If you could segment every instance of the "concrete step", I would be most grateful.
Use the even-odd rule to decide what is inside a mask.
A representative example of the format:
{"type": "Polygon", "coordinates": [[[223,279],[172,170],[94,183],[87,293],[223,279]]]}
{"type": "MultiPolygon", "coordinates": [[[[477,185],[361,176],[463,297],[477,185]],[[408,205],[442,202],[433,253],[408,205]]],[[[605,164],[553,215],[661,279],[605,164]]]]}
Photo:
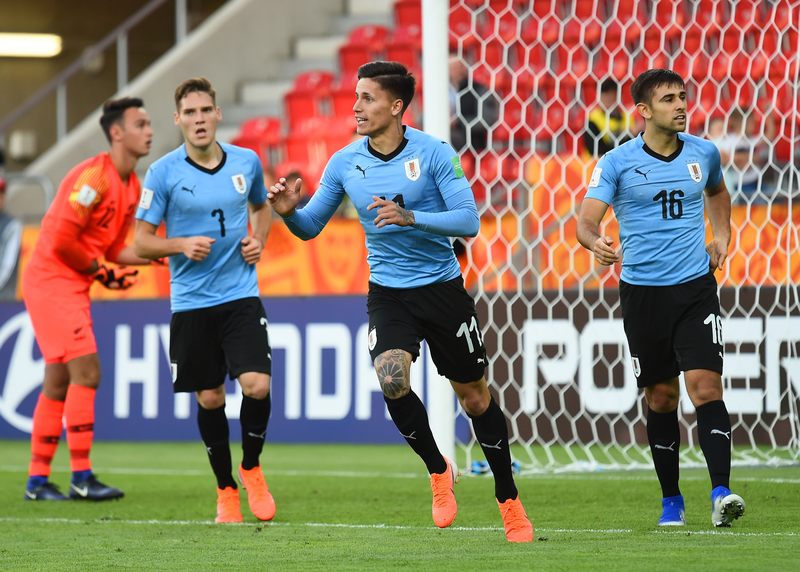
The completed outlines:
{"type": "Polygon", "coordinates": [[[272,102],[278,102],[282,101],[284,95],[291,90],[292,85],[292,81],[284,80],[280,81],[270,80],[265,80],[261,81],[249,81],[242,84],[239,91],[239,103],[244,105],[259,104],[268,104],[272,102]]]}
{"type": "Polygon", "coordinates": [[[320,37],[303,37],[299,38],[295,41],[293,53],[295,58],[300,59],[312,59],[329,57],[338,53],[339,48],[346,43],[347,38],[346,35],[331,35],[320,37]]]}
{"type": "Polygon", "coordinates": [[[263,116],[282,117],[282,102],[278,101],[270,101],[270,102],[233,105],[228,105],[222,108],[222,117],[221,126],[234,126],[238,127],[244,121],[252,117],[263,116]]]}
{"type": "Polygon", "coordinates": [[[330,32],[333,34],[347,35],[354,27],[365,25],[380,25],[390,27],[393,25],[392,17],[390,13],[376,13],[374,14],[369,13],[365,14],[351,14],[334,17],[331,23],[330,32]]]}
{"type": "Polygon", "coordinates": [[[394,0],[348,0],[347,5],[347,12],[354,15],[373,14],[391,14],[394,3],[394,0]]]}

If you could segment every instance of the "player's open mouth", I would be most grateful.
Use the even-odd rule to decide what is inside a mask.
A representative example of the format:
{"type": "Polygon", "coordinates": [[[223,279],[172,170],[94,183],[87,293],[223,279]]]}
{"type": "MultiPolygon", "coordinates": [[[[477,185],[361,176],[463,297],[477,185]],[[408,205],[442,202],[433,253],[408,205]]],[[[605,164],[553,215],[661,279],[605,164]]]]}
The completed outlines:
{"type": "Polygon", "coordinates": [[[684,115],[679,115],[675,117],[676,122],[677,121],[684,121],[686,120],[686,116],[684,115]]]}
{"type": "Polygon", "coordinates": [[[359,125],[366,122],[367,120],[368,119],[357,117],[356,116],[356,121],[359,125]]]}
{"type": "Polygon", "coordinates": [[[205,129],[199,129],[196,131],[196,135],[199,137],[204,137],[206,134],[207,133],[205,129]]]}

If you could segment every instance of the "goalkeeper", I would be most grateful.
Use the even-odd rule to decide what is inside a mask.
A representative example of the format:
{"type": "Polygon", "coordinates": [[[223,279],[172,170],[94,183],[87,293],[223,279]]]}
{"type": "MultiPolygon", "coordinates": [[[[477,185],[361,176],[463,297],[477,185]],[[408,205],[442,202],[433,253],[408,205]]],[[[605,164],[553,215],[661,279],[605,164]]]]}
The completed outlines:
{"type": "Polygon", "coordinates": [[[67,500],[67,496],[49,481],[50,466],[61,436],[64,418],[72,472],[69,496],[75,499],[104,500],[123,497],[122,490],[102,484],[93,474],[89,457],[93,436],[95,394],[100,381],[100,366],[90,312],[89,288],[96,279],[109,289],[127,289],[135,283],[137,271],[126,266],[151,263],[133,254],[133,247],[124,244],[139,199],[140,185],[134,170],[139,158],[148,154],[153,133],[141,99],[123,98],[104,103],[100,124],[111,145],[111,149],[77,165],[65,177],[52,204],[42,221],[41,233],[23,278],[23,296],[45,363],[44,384],[33,415],[32,454],[25,496],[26,500],[67,500]],[[109,267],[100,262],[101,258],[124,266],[109,267]]]}

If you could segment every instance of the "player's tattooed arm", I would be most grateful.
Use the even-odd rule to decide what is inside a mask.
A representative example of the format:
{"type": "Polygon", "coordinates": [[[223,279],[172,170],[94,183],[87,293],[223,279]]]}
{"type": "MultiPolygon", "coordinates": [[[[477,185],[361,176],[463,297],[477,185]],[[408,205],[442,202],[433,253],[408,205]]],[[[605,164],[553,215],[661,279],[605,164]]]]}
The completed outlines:
{"type": "Polygon", "coordinates": [[[383,353],[376,358],[374,363],[381,388],[385,396],[391,399],[395,399],[407,395],[410,390],[410,375],[411,355],[403,350],[395,349],[383,353]]]}

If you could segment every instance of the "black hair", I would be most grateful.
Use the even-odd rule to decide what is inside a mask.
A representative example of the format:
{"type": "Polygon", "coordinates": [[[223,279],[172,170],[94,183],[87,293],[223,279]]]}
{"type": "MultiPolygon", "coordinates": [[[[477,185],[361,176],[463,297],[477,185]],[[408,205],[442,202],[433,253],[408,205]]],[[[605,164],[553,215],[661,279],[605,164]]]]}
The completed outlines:
{"type": "Polygon", "coordinates": [[[651,104],[654,91],[659,87],[665,85],[677,85],[685,88],[685,83],[682,77],[674,71],[662,69],[651,69],[639,75],[635,80],[631,86],[630,91],[634,104],[642,103],[651,104]]]}
{"type": "Polygon", "coordinates": [[[363,79],[365,78],[374,80],[383,90],[388,92],[393,98],[402,100],[403,104],[403,108],[401,112],[401,116],[409,106],[415,94],[416,80],[404,65],[398,62],[377,61],[368,63],[361,66],[358,71],[358,79],[363,79]]]}
{"type": "Polygon", "coordinates": [[[119,99],[106,101],[103,105],[103,112],[100,119],[100,123],[104,133],[109,142],[112,142],[110,131],[111,127],[115,124],[121,124],[125,111],[129,108],[139,108],[144,106],[143,99],[137,98],[124,97],[119,99]]]}

